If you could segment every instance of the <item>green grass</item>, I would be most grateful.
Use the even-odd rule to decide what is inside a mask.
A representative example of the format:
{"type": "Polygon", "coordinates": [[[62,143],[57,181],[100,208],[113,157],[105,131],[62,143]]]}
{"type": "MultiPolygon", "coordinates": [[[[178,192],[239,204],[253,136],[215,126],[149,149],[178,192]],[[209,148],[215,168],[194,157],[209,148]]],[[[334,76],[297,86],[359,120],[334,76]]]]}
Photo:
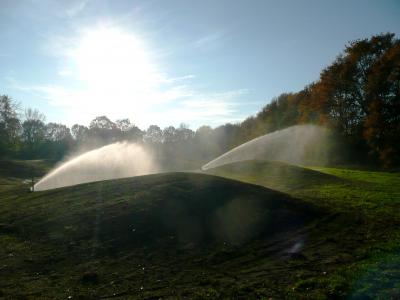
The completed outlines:
{"type": "MultiPolygon", "coordinates": [[[[354,220],[345,226],[338,227],[338,233],[344,241],[353,239],[351,254],[359,253],[361,260],[350,259],[345,265],[338,265],[332,276],[326,276],[319,278],[311,277],[299,281],[294,288],[307,294],[309,290],[319,291],[346,289],[341,285],[347,286],[346,294],[358,299],[370,298],[393,299],[400,297],[400,174],[393,172],[377,172],[339,168],[310,167],[306,168],[277,162],[257,161],[246,161],[223,166],[215,169],[208,170],[208,173],[255,184],[286,192],[291,195],[315,206],[324,209],[341,218],[349,218],[354,220]]],[[[316,231],[316,236],[329,238],[323,227],[316,231]]],[[[321,249],[329,247],[329,243],[321,244],[321,249]]],[[[324,297],[315,292],[314,297],[324,297]]]]}
{"type": "Polygon", "coordinates": [[[395,218],[399,217],[398,209],[400,205],[400,173],[376,172],[334,168],[310,167],[305,168],[278,162],[262,161],[243,161],[208,170],[207,173],[263,186],[288,193],[319,206],[338,212],[347,212],[351,210],[357,210],[373,217],[381,214],[395,218]]]}
{"type": "Polygon", "coordinates": [[[340,178],[329,174],[279,162],[254,160],[250,161],[239,162],[226,165],[213,169],[207,170],[207,173],[225,177],[256,184],[282,191],[287,192],[295,191],[316,185],[340,182],[340,178]]]}
{"type": "Polygon", "coordinates": [[[18,183],[12,188],[2,189],[0,196],[0,295],[11,298],[51,298],[66,299],[70,297],[81,299],[94,299],[118,296],[149,299],[168,298],[193,298],[202,299],[206,297],[236,298],[278,295],[283,292],[286,282],[271,292],[267,283],[275,276],[258,276],[267,271],[273,261],[279,273],[290,256],[286,253],[301,236],[305,226],[312,226],[320,217],[320,212],[290,196],[257,186],[203,174],[185,173],[168,173],[85,184],[71,187],[32,193],[28,191],[28,186],[18,183]],[[270,254],[286,259],[275,263],[270,254]]]}
{"type": "Polygon", "coordinates": [[[346,180],[339,184],[321,184],[310,190],[317,193],[315,197],[332,200],[331,206],[339,210],[342,207],[348,209],[349,206],[355,209],[359,209],[375,218],[380,214],[384,216],[392,215],[390,216],[396,218],[400,216],[398,209],[400,205],[400,173],[378,172],[365,171],[331,168],[311,168],[314,170],[346,180]]]}
{"type": "Polygon", "coordinates": [[[41,192],[29,193],[29,185],[22,181],[29,177],[33,166],[39,176],[48,170],[50,164],[41,162],[9,162],[2,162],[8,169],[0,171],[0,179],[7,183],[0,186],[0,297],[12,299],[97,299],[101,298],[122,299],[329,299],[396,299],[400,297],[400,258],[399,174],[331,168],[306,168],[273,162],[251,161],[233,164],[207,171],[212,175],[188,173],[169,173],[93,183],[41,192]]]}

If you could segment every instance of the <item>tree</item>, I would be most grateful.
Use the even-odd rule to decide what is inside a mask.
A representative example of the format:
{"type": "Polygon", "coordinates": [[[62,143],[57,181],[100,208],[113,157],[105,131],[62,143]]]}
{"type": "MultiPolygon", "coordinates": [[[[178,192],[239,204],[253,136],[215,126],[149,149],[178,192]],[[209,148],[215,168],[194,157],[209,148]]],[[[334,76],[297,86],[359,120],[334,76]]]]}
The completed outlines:
{"type": "Polygon", "coordinates": [[[63,157],[71,147],[72,143],[72,138],[70,130],[68,127],[62,124],[54,123],[47,123],[45,130],[46,130],[45,135],[45,142],[42,148],[41,154],[48,157],[55,159],[59,159],[63,157]]]}
{"type": "Polygon", "coordinates": [[[178,141],[178,137],[177,130],[172,126],[167,126],[162,132],[163,138],[163,142],[166,143],[174,143],[178,141]]]}
{"type": "Polygon", "coordinates": [[[45,121],[45,117],[44,114],[40,113],[37,109],[33,109],[29,108],[25,110],[25,120],[27,121],[34,120],[43,122],[45,121]]]}
{"type": "Polygon", "coordinates": [[[214,130],[209,126],[200,126],[196,131],[194,136],[194,140],[196,155],[201,161],[205,162],[218,155],[220,151],[217,142],[216,136],[214,130]]]}
{"type": "Polygon", "coordinates": [[[191,130],[187,124],[183,123],[181,123],[179,127],[176,130],[177,141],[187,141],[193,138],[194,138],[195,133],[191,130]]]}
{"type": "Polygon", "coordinates": [[[100,116],[98,117],[97,117],[90,122],[90,124],[89,128],[92,129],[98,129],[103,130],[103,129],[107,130],[111,130],[117,128],[116,124],[109,119],[105,116],[100,116]]]}
{"type": "Polygon", "coordinates": [[[74,139],[79,143],[85,142],[88,137],[89,129],[85,126],[77,124],[74,124],[71,129],[71,132],[74,139]]]}
{"type": "Polygon", "coordinates": [[[46,126],[46,139],[50,141],[58,142],[65,141],[72,139],[71,133],[69,128],[65,125],[57,123],[48,123],[46,126]]]}
{"type": "Polygon", "coordinates": [[[363,128],[363,124],[368,113],[369,100],[365,90],[370,75],[373,67],[376,63],[396,42],[393,34],[391,33],[374,36],[370,39],[357,40],[350,43],[346,48],[343,54],[339,55],[333,63],[322,71],[319,82],[314,87],[312,91],[311,102],[311,106],[319,111],[321,123],[328,123],[334,127],[344,135],[354,139],[360,139],[363,128]]]}
{"type": "Polygon", "coordinates": [[[395,45],[378,60],[373,67],[368,77],[368,81],[365,91],[369,100],[368,113],[364,125],[364,136],[371,148],[372,152],[378,154],[379,158],[385,166],[390,166],[399,163],[400,149],[400,41],[397,41],[395,45]]]}
{"type": "Polygon", "coordinates": [[[0,155],[9,154],[15,153],[18,149],[19,143],[19,136],[21,129],[21,124],[18,115],[19,104],[11,99],[8,95],[0,96],[0,155]]]}
{"type": "Polygon", "coordinates": [[[123,140],[135,141],[136,142],[142,141],[144,133],[138,127],[131,123],[129,119],[125,118],[126,119],[120,119],[115,122],[116,126],[120,131],[121,134],[120,137],[123,140]]]}
{"type": "Polygon", "coordinates": [[[91,139],[96,140],[95,144],[99,145],[111,143],[116,141],[120,138],[121,134],[121,130],[117,128],[116,124],[109,119],[105,116],[100,116],[92,120],[89,127],[89,135],[91,139]]]}
{"type": "Polygon", "coordinates": [[[143,137],[145,142],[150,143],[162,143],[163,141],[163,132],[159,126],[155,125],[150,125],[143,137]]]}
{"type": "Polygon", "coordinates": [[[132,125],[129,119],[127,118],[123,119],[116,120],[115,124],[118,129],[120,129],[120,131],[125,132],[129,131],[132,125]]]}
{"type": "Polygon", "coordinates": [[[129,129],[126,131],[125,135],[126,139],[132,141],[136,142],[140,142],[143,141],[144,132],[137,127],[138,126],[132,125],[131,125],[129,129]]]}
{"type": "Polygon", "coordinates": [[[25,155],[30,158],[38,156],[40,148],[45,138],[46,128],[44,122],[45,118],[43,114],[36,110],[28,109],[25,112],[25,120],[22,125],[22,138],[26,146],[25,155]]]}

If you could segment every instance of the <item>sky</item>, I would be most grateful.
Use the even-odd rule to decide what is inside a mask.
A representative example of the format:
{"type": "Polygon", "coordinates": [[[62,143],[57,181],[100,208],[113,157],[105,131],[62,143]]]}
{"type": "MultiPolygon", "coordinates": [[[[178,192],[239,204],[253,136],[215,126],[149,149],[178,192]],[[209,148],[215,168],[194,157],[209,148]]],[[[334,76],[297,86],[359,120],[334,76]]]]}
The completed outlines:
{"type": "Polygon", "coordinates": [[[378,0],[338,0],[334,1],[322,0],[217,0],[188,1],[184,0],[124,0],[0,0],[0,94],[7,94],[21,104],[21,110],[28,107],[37,109],[46,115],[46,121],[72,125],[77,123],[87,125],[97,116],[106,115],[112,120],[127,118],[144,130],[153,123],[163,127],[184,123],[194,130],[202,125],[216,126],[230,122],[235,123],[255,114],[275,97],[285,92],[295,92],[318,79],[321,70],[332,62],[349,41],[370,37],[375,34],[390,32],[400,35],[400,1],[378,0]]]}

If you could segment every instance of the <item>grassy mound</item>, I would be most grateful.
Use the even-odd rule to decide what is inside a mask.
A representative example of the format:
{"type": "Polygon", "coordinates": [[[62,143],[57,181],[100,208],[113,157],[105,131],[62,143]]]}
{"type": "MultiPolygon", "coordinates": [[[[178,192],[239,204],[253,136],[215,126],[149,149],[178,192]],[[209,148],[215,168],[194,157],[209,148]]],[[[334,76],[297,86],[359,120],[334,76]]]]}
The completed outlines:
{"type": "Polygon", "coordinates": [[[302,200],[329,210],[335,213],[338,212],[352,214],[362,214],[374,219],[380,219],[389,217],[400,220],[400,215],[397,211],[400,204],[400,172],[379,172],[341,168],[311,167],[302,167],[279,162],[250,160],[234,163],[207,170],[207,173],[262,186],[287,193],[302,200]]]}
{"type": "MultiPolygon", "coordinates": [[[[317,227],[307,233],[313,237],[309,241],[302,253],[312,252],[312,247],[318,247],[320,253],[325,252],[326,257],[315,261],[321,268],[323,276],[316,274],[294,280],[292,296],[296,298],[315,298],[320,299],[342,297],[353,299],[396,299],[400,297],[400,190],[400,172],[383,172],[351,169],[343,167],[339,168],[314,167],[310,168],[295,166],[276,162],[260,161],[245,161],[211,169],[206,172],[224,177],[252,183],[286,192],[292,196],[330,212],[336,217],[326,222],[320,222],[317,227]],[[333,249],[340,244],[337,253],[340,257],[336,256],[333,249]],[[329,270],[333,263],[334,268],[329,270]]],[[[301,273],[310,268],[302,266],[297,271],[301,273]]]]}
{"type": "Polygon", "coordinates": [[[248,160],[246,161],[236,162],[207,170],[206,173],[236,179],[242,181],[256,184],[284,191],[298,190],[298,189],[316,185],[339,182],[340,178],[310,169],[281,162],[257,160],[248,160]]]}
{"type": "MultiPolygon", "coordinates": [[[[266,251],[265,245],[289,235],[293,238],[299,235],[298,231],[315,219],[317,212],[310,207],[285,194],[257,186],[203,174],[170,173],[92,183],[42,192],[30,193],[20,188],[3,194],[0,207],[1,222],[0,227],[1,258],[0,291],[5,296],[25,296],[30,295],[63,298],[70,296],[91,297],[96,298],[121,293],[138,297],[142,295],[177,296],[177,286],[188,295],[203,297],[212,282],[204,282],[204,272],[214,272],[215,266],[231,267],[231,274],[224,279],[224,284],[233,285],[232,279],[237,269],[243,262],[254,268],[253,255],[258,251],[266,251]]],[[[271,253],[293,252],[294,241],[275,243],[267,250],[271,253]]],[[[208,280],[215,280],[216,274],[205,276],[208,280]]]]}
{"type": "Polygon", "coordinates": [[[400,214],[400,174],[329,168],[304,168],[273,162],[251,161],[209,170],[215,174],[236,179],[243,182],[203,174],[171,173],[99,182],[42,192],[30,193],[20,178],[0,176],[0,180],[10,180],[10,185],[0,185],[0,297],[15,299],[109,299],[265,299],[341,299],[397,299],[400,295],[400,214]],[[264,187],[275,188],[281,193],[264,187]]]}

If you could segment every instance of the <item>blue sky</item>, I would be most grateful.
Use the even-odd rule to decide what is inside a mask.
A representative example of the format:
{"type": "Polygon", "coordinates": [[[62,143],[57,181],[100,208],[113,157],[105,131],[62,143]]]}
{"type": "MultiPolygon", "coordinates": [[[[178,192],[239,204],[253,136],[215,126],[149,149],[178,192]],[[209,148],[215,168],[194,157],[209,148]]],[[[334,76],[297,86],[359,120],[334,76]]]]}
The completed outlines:
{"type": "Polygon", "coordinates": [[[255,1],[207,0],[197,1],[177,0],[173,1],[157,0],[140,1],[90,0],[52,1],[48,0],[0,0],[0,94],[7,94],[26,107],[37,108],[47,116],[47,121],[64,123],[70,126],[76,123],[87,125],[95,116],[106,115],[113,120],[126,117],[143,129],[152,124],[178,126],[182,121],[194,129],[203,124],[215,126],[229,122],[238,122],[257,112],[273,98],[284,92],[295,92],[317,79],[321,70],[331,63],[349,41],[385,32],[400,33],[400,1],[345,1],[295,1],[273,0],[255,1]]]}

